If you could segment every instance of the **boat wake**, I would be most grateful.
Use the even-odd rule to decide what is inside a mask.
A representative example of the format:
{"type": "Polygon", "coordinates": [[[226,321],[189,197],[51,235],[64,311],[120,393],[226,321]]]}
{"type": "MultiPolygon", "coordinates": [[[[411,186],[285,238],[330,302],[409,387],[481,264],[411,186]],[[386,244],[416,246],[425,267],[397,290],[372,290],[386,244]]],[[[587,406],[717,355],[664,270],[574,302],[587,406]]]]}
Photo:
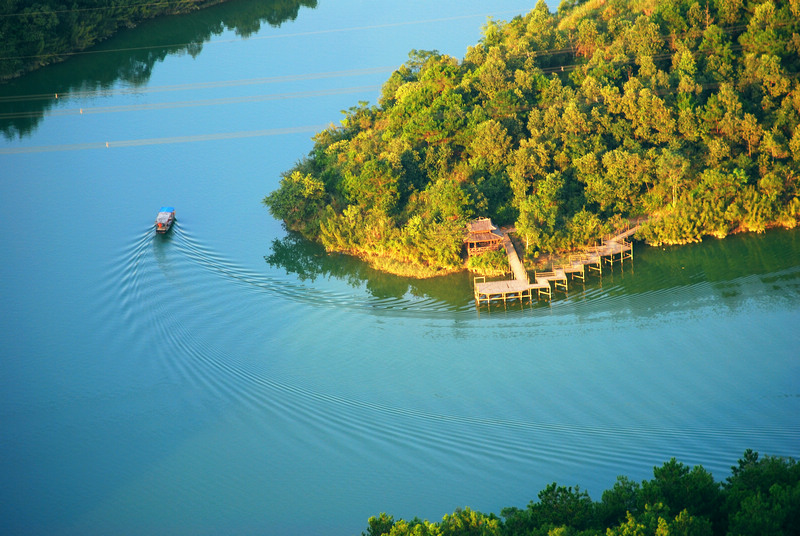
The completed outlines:
{"type": "MultiPolygon", "coordinates": [[[[795,427],[763,425],[757,417],[728,418],[728,402],[686,404],[686,413],[663,418],[656,411],[675,396],[675,384],[694,392],[724,392],[729,380],[715,373],[717,362],[676,364],[677,357],[652,342],[666,316],[701,314],[709,308],[742,308],[777,285],[790,299],[799,300],[800,268],[789,261],[766,267],[762,273],[710,275],[693,265],[674,274],[675,263],[659,264],[658,256],[641,255],[636,265],[606,275],[601,281],[573,287],[568,295],[543,304],[475,309],[469,293],[463,306],[423,296],[374,296],[364,286],[329,276],[308,281],[247,268],[208,247],[177,221],[168,234],[156,236],[151,227],[141,232],[115,256],[103,292],[104,340],[113,342],[109,359],[133,359],[132,368],[222,408],[233,407],[243,419],[318,440],[320,447],[336,452],[350,449],[353,458],[380,467],[387,452],[397,466],[434,467],[480,480],[499,466],[503,483],[518,479],[522,473],[557,465],[561,475],[589,463],[613,474],[623,452],[629,465],[647,473],[654,464],[674,456],[690,462],[701,450],[723,465],[707,469],[723,471],[742,446],[792,444],[799,434],[795,427]],[[621,362],[600,345],[584,357],[573,345],[600,341],[631,332],[643,355],[624,353],[621,362]],[[683,381],[665,381],[662,366],[668,362],[673,370],[692,370],[683,381]],[[503,349],[518,341],[518,352],[498,356],[493,351],[502,339],[503,349]],[[615,378],[614,385],[595,382],[598,373],[615,378]],[[419,342],[397,338],[403,332],[414,333],[419,342]],[[598,407],[617,407],[610,415],[596,413],[598,407]],[[624,405],[632,400],[649,401],[641,407],[624,405]],[[419,373],[421,363],[431,370],[419,373]],[[691,383],[703,377],[702,387],[691,383]],[[469,346],[468,354],[455,354],[469,346]]],[[[753,405],[768,407],[771,402],[755,401],[753,405]]],[[[298,445],[287,442],[287,451],[298,445]]]]}

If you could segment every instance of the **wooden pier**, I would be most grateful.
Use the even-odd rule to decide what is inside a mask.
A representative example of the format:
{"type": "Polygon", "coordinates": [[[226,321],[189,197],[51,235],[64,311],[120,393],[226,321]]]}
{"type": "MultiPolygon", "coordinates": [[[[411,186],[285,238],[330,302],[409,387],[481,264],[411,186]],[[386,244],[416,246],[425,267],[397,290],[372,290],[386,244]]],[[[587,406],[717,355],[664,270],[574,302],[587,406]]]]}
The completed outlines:
{"type": "Polygon", "coordinates": [[[566,263],[556,266],[550,271],[535,271],[532,282],[510,239],[507,232],[501,230],[497,232],[503,236],[502,244],[507,254],[513,279],[494,281],[487,281],[483,276],[474,278],[474,295],[477,305],[488,304],[494,301],[506,302],[518,299],[521,301],[526,298],[532,301],[535,290],[537,298],[544,296],[551,300],[554,291],[568,292],[568,277],[585,280],[587,271],[594,271],[601,275],[604,263],[624,262],[625,259],[633,259],[633,244],[627,239],[639,229],[638,225],[620,234],[603,239],[600,245],[591,247],[583,251],[569,256],[566,263]]]}

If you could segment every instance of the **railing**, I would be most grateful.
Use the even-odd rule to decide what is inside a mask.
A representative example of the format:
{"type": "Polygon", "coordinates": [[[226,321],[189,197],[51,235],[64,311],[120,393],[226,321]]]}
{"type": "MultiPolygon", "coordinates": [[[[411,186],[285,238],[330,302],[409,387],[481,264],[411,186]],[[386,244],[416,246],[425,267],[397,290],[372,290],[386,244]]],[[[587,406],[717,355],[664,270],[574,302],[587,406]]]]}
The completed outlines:
{"type": "Polygon", "coordinates": [[[469,256],[482,253],[490,251],[498,250],[502,248],[502,243],[493,244],[488,246],[481,246],[469,247],[467,248],[469,256]]]}

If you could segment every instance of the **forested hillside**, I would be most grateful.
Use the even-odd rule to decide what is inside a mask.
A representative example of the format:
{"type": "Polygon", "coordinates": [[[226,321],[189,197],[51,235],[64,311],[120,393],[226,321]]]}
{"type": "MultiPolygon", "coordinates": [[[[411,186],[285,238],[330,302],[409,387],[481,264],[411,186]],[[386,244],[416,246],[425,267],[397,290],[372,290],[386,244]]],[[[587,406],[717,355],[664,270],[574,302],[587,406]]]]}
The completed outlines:
{"type": "Polygon", "coordinates": [[[384,257],[435,269],[452,269],[461,265],[461,244],[465,223],[473,217],[490,216],[497,224],[514,225],[529,255],[566,250],[593,240],[636,217],[650,218],[638,236],[653,244],[685,242],[742,231],[761,231],[772,225],[795,226],[800,215],[798,180],[800,176],[800,85],[800,0],[565,0],[555,14],[541,0],[531,12],[507,22],[489,20],[480,41],[461,60],[432,51],[412,51],[407,62],[386,80],[377,106],[362,102],[347,111],[341,125],[317,134],[312,152],[284,175],[279,188],[264,199],[272,214],[327,248],[373,258],[384,257]]]}
{"type": "Polygon", "coordinates": [[[6,0],[0,4],[0,80],[7,79],[62,59],[70,53],[84,50],[114,34],[121,28],[134,26],[142,20],[162,15],[182,13],[220,3],[226,0],[58,0],[6,0]]]}
{"type": "Polygon", "coordinates": [[[369,519],[367,531],[362,536],[697,536],[791,536],[800,534],[800,466],[795,461],[768,456],[760,459],[758,453],[748,450],[733,468],[731,476],[719,484],[702,466],[689,467],[673,459],[653,471],[654,478],[640,483],[619,476],[613,487],[603,492],[600,501],[592,501],[588,493],[580,489],[552,484],[539,492],[537,501],[531,501],[525,509],[511,507],[503,509],[500,515],[482,513],[466,508],[444,516],[441,522],[433,523],[415,518],[411,520],[395,520],[385,513],[369,519]]]}

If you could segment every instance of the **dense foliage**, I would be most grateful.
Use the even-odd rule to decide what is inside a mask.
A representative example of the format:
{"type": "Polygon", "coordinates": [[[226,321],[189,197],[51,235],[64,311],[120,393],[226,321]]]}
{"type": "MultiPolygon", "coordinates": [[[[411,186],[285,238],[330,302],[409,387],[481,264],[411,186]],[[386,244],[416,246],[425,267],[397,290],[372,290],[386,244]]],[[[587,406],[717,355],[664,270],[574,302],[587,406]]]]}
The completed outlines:
{"type": "Polygon", "coordinates": [[[761,459],[755,451],[747,450],[724,482],[719,483],[701,466],[689,467],[673,459],[654,470],[654,479],[640,483],[620,476],[612,488],[603,492],[601,500],[595,503],[582,489],[550,484],[538,494],[538,501],[531,501],[525,509],[513,507],[503,509],[500,516],[480,513],[465,507],[445,516],[441,522],[433,523],[416,518],[410,521],[394,519],[385,513],[368,519],[368,529],[362,536],[710,536],[736,535],[741,536],[787,536],[800,534],[800,465],[793,460],[767,456],[761,459]]]}
{"type": "Polygon", "coordinates": [[[226,0],[166,0],[154,1],[132,0],[6,0],[0,4],[0,80],[10,78],[39,67],[62,59],[71,53],[84,50],[114,34],[121,28],[133,26],[142,20],[162,15],[182,13],[220,3],[226,0]]]}
{"type": "Polygon", "coordinates": [[[327,248],[369,256],[388,256],[409,262],[445,268],[458,267],[465,221],[487,215],[500,224],[514,224],[528,254],[563,251],[589,242],[635,218],[650,218],[638,235],[651,243],[680,243],[742,231],[761,231],[772,225],[795,226],[800,215],[800,83],[800,0],[565,0],[554,15],[541,0],[530,13],[507,22],[489,20],[481,38],[460,61],[437,52],[412,51],[409,60],[386,80],[377,107],[363,102],[347,111],[340,127],[333,126],[317,135],[312,152],[284,175],[279,188],[264,199],[272,214],[327,248]]]}

